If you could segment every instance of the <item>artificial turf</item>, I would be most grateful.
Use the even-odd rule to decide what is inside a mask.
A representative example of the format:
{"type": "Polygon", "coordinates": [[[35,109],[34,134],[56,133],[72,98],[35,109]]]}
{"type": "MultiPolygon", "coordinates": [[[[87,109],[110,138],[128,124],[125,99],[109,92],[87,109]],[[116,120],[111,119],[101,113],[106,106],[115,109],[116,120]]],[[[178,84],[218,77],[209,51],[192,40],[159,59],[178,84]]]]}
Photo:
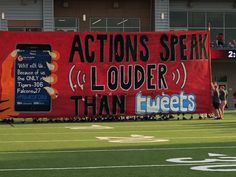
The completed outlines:
{"type": "Polygon", "coordinates": [[[149,121],[119,122],[66,123],[16,124],[11,126],[7,124],[0,124],[0,177],[203,177],[236,177],[236,111],[227,111],[224,120],[216,120],[208,119],[198,120],[196,116],[193,120],[149,121]],[[201,161],[207,159],[217,159],[213,162],[205,162],[177,163],[165,161],[166,159],[188,157],[195,161],[201,161]],[[191,168],[195,166],[205,166],[207,165],[229,165],[222,167],[211,167],[220,171],[204,171],[192,170],[191,168]],[[164,142],[148,142],[154,138],[168,140],[164,142]],[[114,142],[109,142],[105,137],[109,137],[114,142]],[[209,153],[215,154],[215,157],[209,157],[209,153]],[[72,128],[79,128],[83,127],[85,129],[69,129],[72,128]],[[222,169],[232,170],[223,172],[222,169]],[[223,153],[225,156],[218,156],[223,153]],[[109,128],[102,129],[104,126],[109,128]],[[143,140],[142,137],[148,138],[143,140]]]}

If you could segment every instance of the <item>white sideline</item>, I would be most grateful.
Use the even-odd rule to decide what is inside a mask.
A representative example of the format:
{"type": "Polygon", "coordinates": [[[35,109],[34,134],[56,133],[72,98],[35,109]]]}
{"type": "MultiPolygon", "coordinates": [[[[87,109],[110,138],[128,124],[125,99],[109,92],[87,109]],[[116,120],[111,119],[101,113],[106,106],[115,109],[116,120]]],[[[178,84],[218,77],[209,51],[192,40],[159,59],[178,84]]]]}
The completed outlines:
{"type": "MultiPolygon", "coordinates": [[[[184,166],[201,165],[199,164],[194,163],[192,164],[158,164],[140,165],[126,165],[108,166],[94,166],[76,167],[59,167],[35,168],[24,168],[0,169],[0,172],[4,172],[21,171],[45,171],[62,170],[85,170],[100,169],[104,169],[127,168],[142,168],[159,167],[169,167],[184,166]]],[[[223,163],[211,163],[211,165],[220,165],[223,163]]],[[[208,163],[204,164],[207,165],[207,164],[208,163]]]]}
{"type": "Polygon", "coordinates": [[[161,151],[178,150],[191,150],[208,149],[232,149],[236,148],[236,146],[220,146],[216,147],[211,146],[207,147],[188,147],[164,148],[138,148],[120,149],[104,149],[82,150],[71,150],[67,151],[67,150],[62,151],[58,150],[46,151],[16,151],[18,152],[10,151],[0,152],[1,155],[6,154],[43,154],[60,153],[82,153],[107,152],[122,152],[139,151],[161,151]]]}

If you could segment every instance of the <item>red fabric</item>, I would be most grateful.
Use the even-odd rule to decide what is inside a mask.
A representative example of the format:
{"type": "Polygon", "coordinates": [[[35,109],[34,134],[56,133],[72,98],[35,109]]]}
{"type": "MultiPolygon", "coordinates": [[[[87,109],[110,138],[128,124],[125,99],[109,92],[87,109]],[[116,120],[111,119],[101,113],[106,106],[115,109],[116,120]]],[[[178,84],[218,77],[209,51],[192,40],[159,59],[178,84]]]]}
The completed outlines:
{"type": "MultiPolygon", "coordinates": [[[[97,98],[96,115],[99,115],[100,103],[103,95],[107,95],[110,109],[110,114],[112,114],[112,96],[116,95],[118,96],[125,95],[125,101],[125,115],[133,115],[137,114],[136,103],[135,97],[140,93],[151,98],[160,97],[164,95],[172,96],[184,92],[184,94],[193,94],[196,99],[196,108],[195,113],[205,113],[211,111],[211,97],[210,84],[211,80],[210,59],[205,57],[204,51],[200,51],[200,46],[203,36],[207,36],[204,46],[209,57],[209,33],[206,31],[182,31],[178,32],[155,32],[133,33],[78,33],[70,32],[66,33],[62,32],[0,32],[0,66],[7,57],[15,48],[17,43],[23,43],[50,44],[52,49],[60,53],[60,59],[57,61],[58,69],[56,73],[58,80],[56,84],[52,86],[58,91],[58,98],[52,100],[52,111],[44,113],[20,113],[18,117],[41,117],[76,116],[75,109],[75,101],[71,99],[71,96],[87,96],[90,103],[92,99],[91,95],[97,98]],[[120,84],[122,80],[118,79],[118,85],[117,89],[111,90],[108,85],[108,72],[110,68],[114,66],[118,68],[118,78],[124,73],[127,80],[127,70],[130,65],[132,69],[132,87],[126,90],[121,88],[120,84]],[[84,56],[86,57],[86,53],[84,49],[89,48],[88,55],[95,55],[95,61],[90,63],[86,61],[82,63],[79,53],[75,51],[73,62],[69,62],[72,46],[75,35],[79,36],[84,56]],[[134,69],[137,65],[143,67],[145,74],[144,83],[137,89],[134,88],[134,83],[135,73],[134,69]],[[137,57],[135,62],[130,52],[127,55],[129,48],[120,46],[119,42],[115,42],[114,38],[122,39],[125,47],[128,42],[134,47],[137,43],[137,57]],[[104,85],[104,90],[100,91],[92,90],[91,75],[92,71],[91,67],[96,67],[96,85],[104,85]],[[166,82],[167,88],[161,87],[159,83],[161,81],[158,77],[158,67],[165,65],[167,70],[164,76],[166,82]],[[156,66],[150,70],[152,78],[149,78],[151,85],[156,88],[147,88],[148,80],[148,65],[156,66]],[[169,47],[170,55],[168,61],[163,61],[160,56],[167,56],[167,49],[165,46],[169,47]],[[98,39],[100,34],[107,35],[102,44],[98,39]],[[192,50],[194,36],[196,36],[197,46],[192,50]],[[70,79],[76,87],[74,92],[70,85],[70,79]],[[149,56],[146,62],[140,59],[147,55],[147,51],[149,56]],[[120,62],[114,60],[115,58],[124,55],[120,62]],[[104,53],[103,63],[101,62],[101,49],[104,53]],[[117,53],[113,50],[116,43],[118,46],[117,53]],[[181,50],[186,58],[181,60],[181,50]],[[78,79],[80,84],[83,84],[83,91],[78,85],[78,79]],[[172,62],[171,53],[177,58],[172,62]],[[182,43],[184,48],[180,47],[181,41],[181,37],[183,37],[182,43]],[[167,37],[164,41],[160,42],[163,36],[167,37]],[[171,39],[174,46],[170,47],[171,39]],[[113,61],[110,61],[112,51],[113,61]],[[198,49],[199,56],[195,56],[198,49]],[[88,36],[87,45],[85,42],[88,36]],[[70,70],[73,75],[70,77],[70,70]],[[80,74],[77,79],[78,71],[80,74]],[[143,37],[147,39],[140,39],[143,37]],[[123,71],[120,69],[124,67],[123,71]]],[[[85,116],[84,105],[84,99],[79,101],[79,109],[78,115],[85,116]]],[[[91,108],[89,108],[89,115],[93,114],[91,108]]],[[[103,114],[107,114],[103,106],[103,114]]],[[[80,47],[77,42],[75,47],[80,47]]],[[[116,114],[121,114],[118,109],[116,114]]],[[[0,73],[2,72],[2,68],[0,68],[0,73]]],[[[138,79],[141,79],[139,74],[138,79]]]]}
{"type": "Polygon", "coordinates": [[[224,50],[219,49],[221,50],[213,49],[211,51],[211,57],[213,60],[218,59],[224,59],[228,57],[226,53],[228,51],[224,50]]]}

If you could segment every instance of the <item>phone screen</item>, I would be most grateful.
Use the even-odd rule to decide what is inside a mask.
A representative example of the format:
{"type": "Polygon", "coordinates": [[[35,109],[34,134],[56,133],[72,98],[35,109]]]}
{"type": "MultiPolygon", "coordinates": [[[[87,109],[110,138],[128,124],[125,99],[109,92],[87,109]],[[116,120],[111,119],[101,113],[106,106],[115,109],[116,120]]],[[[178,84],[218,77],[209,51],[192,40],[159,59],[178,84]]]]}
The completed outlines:
{"type": "Polygon", "coordinates": [[[15,111],[20,112],[37,112],[41,111],[43,112],[47,112],[51,110],[51,97],[43,87],[50,87],[50,83],[44,82],[43,78],[51,75],[50,71],[47,66],[47,63],[51,63],[51,57],[49,53],[51,49],[50,45],[46,44],[18,44],[16,48],[18,50],[16,59],[15,64],[15,111]]]}

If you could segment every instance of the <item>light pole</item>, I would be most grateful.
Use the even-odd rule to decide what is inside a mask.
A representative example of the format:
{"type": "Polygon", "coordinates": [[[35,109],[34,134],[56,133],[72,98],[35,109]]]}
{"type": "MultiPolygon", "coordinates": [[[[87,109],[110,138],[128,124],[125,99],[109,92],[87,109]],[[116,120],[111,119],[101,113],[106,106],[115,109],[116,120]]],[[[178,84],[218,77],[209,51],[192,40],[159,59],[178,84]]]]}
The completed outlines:
{"type": "Polygon", "coordinates": [[[1,14],[1,20],[5,20],[5,13],[3,11],[1,14]]]}

